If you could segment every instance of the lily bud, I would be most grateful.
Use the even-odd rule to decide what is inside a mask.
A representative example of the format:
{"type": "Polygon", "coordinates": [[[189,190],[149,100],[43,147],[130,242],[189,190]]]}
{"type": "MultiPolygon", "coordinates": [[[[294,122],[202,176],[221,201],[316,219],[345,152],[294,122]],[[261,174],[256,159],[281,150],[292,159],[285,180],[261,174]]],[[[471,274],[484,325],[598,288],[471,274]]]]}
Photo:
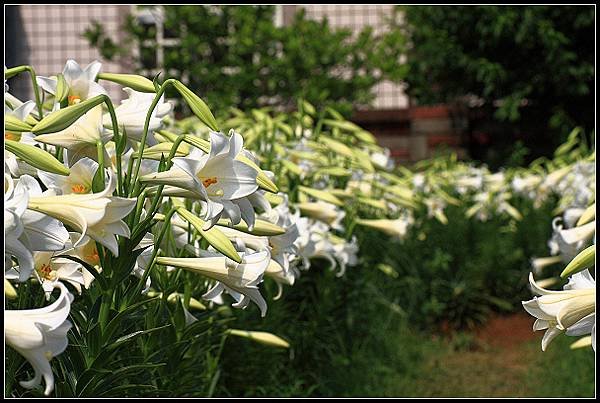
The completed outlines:
{"type": "Polygon", "coordinates": [[[572,275],[585,269],[593,265],[595,260],[595,245],[592,245],[582,251],[574,258],[570,262],[563,271],[560,276],[564,278],[565,277],[572,275]]]}
{"type": "Polygon", "coordinates": [[[27,144],[6,139],[5,140],[5,145],[6,149],[14,154],[30,165],[43,171],[66,176],[70,174],[70,170],[50,154],[40,148],[27,144]]]}
{"type": "Polygon", "coordinates": [[[63,74],[58,74],[57,77],[57,82],[55,98],[57,102],[61,102],[68,97],[69,91],[69,86],[64,77],[63,74]]]}
{"type": "Polygon", "coordinates": [[[177,211],[180,216],[191,224],[210,245],[223,254],[238,263],[241,263],[242,260],[235,248],[227,236],[216,227],[213,227],[208,230],[204,230],[206,222],[196,216],[186,209],[180,207],[177,211]]]}
{"type": "Polygon", "coordinates": [[[82,116],[91,109],[105,101],[105,95],[98,95],[94,97],[68,107],[53,112],[43,118],[39,123],[34,126],[30,131],[37,135],[42,134],[53,133],[61,131],[72,125],[74,123],[82,116]]]}
{"type": "Polygon", "coordinates": [[[127,87],[131,88],[136,91],[150,93],[154,93],[155,89],[152,81],[143,76],[131,74],[103,73],[99,73],[97,77],[101,79],[114,82],[127,87]]]}
{"type": "Polygon", "coordinates": [[[273,347],[284,348],[289,348],[290,344],[286,341],[278,336],[271,333],[259,331],[250,331],[235,329],[228,329],[227,334],[235,336],[247,338],[262,344],[273,347]]]}
{"type": "Polygon", "coordinates": [[[315,198],[328,202],[341,207],[343,203],[340,199],[326,191],[322,190],[315,189],[302,186],[299,186],[299,190],[304,193],[315,198]]]}
{"type": "Polygon", "coordinates": [[[217,225],[227,227],[233,228],[239,231],[258,236],[274,236],[281,235],[286,233],[285,229],[279,226],[268,221],[262,220],[259,219],[255,221],[253,229],[249,231],[248,225],[242,221],[238,224],[234,225],[230,225],[230,221],[226,219],[220,219],[217,223],[217,225]]]}
{"type": "Polygon", "coordinates": [[[4,119],[5,125],[5,131],[18,132],[28,132],[32,130],[32,126],[25,122],[12,115],[5,115],[4,119]]]}
{"type": "Polygon", "coordinates": [[[212,113],[204,101],[195,94],[178,80],[174,80],[173,86],[182,96],[186,102],[190,107],[193,113],[206,125],[210,128],[215,131],[219,131],[218,126],[214,117],[212,113]]]}
{"type": "Polygon", "coordinates": [[[14,299],[18,296],[17,295],[16,291],[12,285],[8,280],[4,279],[4,287],[5,297],[8,299],[14,299]]]}
{"type": "Polygon", "coordinates": [[[582,214],[576,224],[576,226],[580,226],[588,223],[595,219],[595,203],[594,203],[586,209],[582,214]]]}

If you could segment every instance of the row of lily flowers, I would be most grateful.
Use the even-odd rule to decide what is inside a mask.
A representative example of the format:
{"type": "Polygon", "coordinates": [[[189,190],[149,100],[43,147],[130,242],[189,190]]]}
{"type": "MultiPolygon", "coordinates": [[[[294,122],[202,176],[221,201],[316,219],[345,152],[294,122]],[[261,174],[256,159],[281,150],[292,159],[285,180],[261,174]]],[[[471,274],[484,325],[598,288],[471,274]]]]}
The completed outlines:
{"type": "MultiPolygon", "coordinates": [[[[126,270],[140,278],[140,292],[152,295],[161,292],[153,288],[150,273],[155,265],[166,267],[167,271],[182,269],[203,275],[209,288],[201,298],[216,304],[224,304],[223,293],[232,296],[235,307],[244,308],[253,302],[265,316],[267,304],[258,286],[266,276],[277,282],[281,294],[282,284],[293,285],[301,267],[308,268],[311,257],[320,256],[340,265],[342,274],[346,264],[356,264],[357,244],[329,235],[331,228],[327,222],[301,217],[298,209],[291,210],[286,194],[278,191],[273,173],[259,169],[254,155],[244,148],[242,136],[232,130],[228,136],[220,132],[210,110],[196,95],[176,80],[167,80],[160,86],[140,76],[100,73],[101,65],[96,61],[83,69],[71,59],[57,77],[39,77],[27,66],[4,70],[6,78],[28,71],[44,92],[35,91],[36,100],[23,102],[5,91],[5,296],[15,298],[22,283],[31,279],[38,282],[50,301],[54,288],[61,292],[51,305],[38,309],[6,310],[6,343],[26,358],[35,370],[33,379],[19,383],[26,388],[35,388],[44,379],[46,396],[52,392],[55,382],[49,360],[65,351],[68,344],[67,334],[72,325],[68,318],[74,297],[64,284],[70,284],[79,294],[87,289],[120,258],[126,259],[136,250],[143,250],[126,270]],[[164,101],[164,90],[169,84],[177,89],[195,114],[211,131],[208,140],[192,135],[181,135],[174,139],[158,132],[170,119],[171,105],[164,101]],[[98,79],[129,85],[123,90],[130,96],[115,109],[98,79]],[[175,241],[176,248],[191,257],[175,257],[167,252],[176,252],[164,242],[167,231],[175,241]],[[185,155],[177,152],[184,146],[193,150],[185,155]],[[210,247],[200,248],[200,239],[209,243],[210,247]],[[148,231],[154,222],[159,222],[154,233],[148,231]],[[44,105],[42,97],[50,100],[44,105]]],[[[251,338],[267,344],[285,347],[289,344],[275,335],[231,329],[230,334],[251,338]]],[[[204,308],[202,303],[192,298],[193,306],[204,308]]],[[[189,321],[196,319],[185,310],[189,321]]],[[[168,300],[177,300],[177,295],[171,295],[168,300]]]]}

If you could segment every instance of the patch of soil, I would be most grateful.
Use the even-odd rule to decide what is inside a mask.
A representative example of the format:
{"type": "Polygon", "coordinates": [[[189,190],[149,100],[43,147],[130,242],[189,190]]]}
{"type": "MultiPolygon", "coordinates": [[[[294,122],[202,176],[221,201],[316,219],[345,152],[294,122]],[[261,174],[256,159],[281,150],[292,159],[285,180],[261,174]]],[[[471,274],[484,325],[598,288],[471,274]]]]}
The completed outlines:
{"type": "Polygon", "coordinates": [[[496,347],[507,348],[514,347],[524,342],[536,339],[541,339],[543,332],[534,332],[532,328],[535,319],[528,315],[522,312],[503,316],[497,316],[490,318],[484,326],[476,330],[475,334],[478,339],[488,345],[496,347]]]}

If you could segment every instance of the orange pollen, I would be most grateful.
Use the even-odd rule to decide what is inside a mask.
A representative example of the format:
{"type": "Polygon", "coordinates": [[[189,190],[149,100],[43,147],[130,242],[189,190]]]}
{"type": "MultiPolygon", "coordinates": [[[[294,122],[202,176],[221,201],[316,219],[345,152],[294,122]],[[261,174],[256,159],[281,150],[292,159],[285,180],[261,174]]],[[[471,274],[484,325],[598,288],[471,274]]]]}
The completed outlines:
{"type": "Polygon", "coordinates": [[[81,98],[78,96],[68,96],[68,104],[71,105],[77,104],[81,102],[81,98]]]}
{"type": "Polygon", "coordinates": [[[210,185],[218,183],[218,181],[216,177],[211,177],[213,178],[208,178],[202,181],[203,184],[205,188],[208,188],[210,185]]]}
{"type": "Polygon", "coordinates": [[[100,262],[99,261],[99,255],[97,250],[95,249],[94,248],[93,252],[88,255],[85,256],[87,261],[94,263],[100,262]]]}
{"type": "Polygon", "coordinates": [[[51,266],[48,264],[43,264],[39,270],[38,271],[44,278],[48,279],[50,274],[52,270],[51,266]]]}
{"type": "Polygon", "coordinates": [[[87,188],[85,185],[79,184],[75,184],[77,185],[73,185],[71,188],[74,193],[82,194],[87,192],[87,188]]]}
{"type": "Polygon", "coordinates": [[[17,140],[17,135],[14,133],[9,132],[5,132],[5,139],[12,140],[17,140]]]}

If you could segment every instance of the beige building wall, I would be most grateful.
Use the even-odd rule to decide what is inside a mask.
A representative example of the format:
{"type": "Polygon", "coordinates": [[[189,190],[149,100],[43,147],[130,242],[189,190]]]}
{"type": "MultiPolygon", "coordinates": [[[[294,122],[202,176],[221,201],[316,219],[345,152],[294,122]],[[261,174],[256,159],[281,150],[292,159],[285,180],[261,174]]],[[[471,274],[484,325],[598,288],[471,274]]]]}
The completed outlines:
{"type": "MultiPolygon", "coordinates": [[[[84,68],[91,62],[95,60],[102,62],[102,72],[123,72],[123,68],[119,63],[109,62],[103,59],[97,49],[90,47],[87,39],[83,37],[83,33],[95,20],[101,22],[109,36],[119,39],[121,25],[126,14],[130,12],[132,6],[114,5],[20,5],[21,18],[26,36],[29,64],[35,68],[36,74],[46,76],[62,72],[67,59],[72,58],[84,68]]],[[[119,86],[103,81],[102,86],[108,89],[110,96],[114,99],[119,100],[125,96],[119,86]]],[[[29,82],[20,80],[19,85],[27,85],[30,91],[29,82]]]]}

